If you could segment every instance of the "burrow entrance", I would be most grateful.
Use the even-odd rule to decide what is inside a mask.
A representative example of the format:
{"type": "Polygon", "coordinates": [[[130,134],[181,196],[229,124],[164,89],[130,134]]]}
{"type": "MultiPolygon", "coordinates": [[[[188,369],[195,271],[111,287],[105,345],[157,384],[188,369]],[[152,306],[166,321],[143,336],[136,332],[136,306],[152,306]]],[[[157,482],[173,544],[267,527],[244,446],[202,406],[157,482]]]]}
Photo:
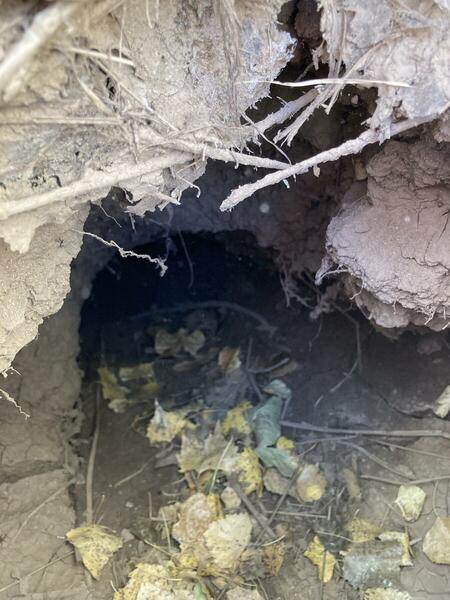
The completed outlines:
{"type": "MultiPolygon", "coordinates": [[[[347,524],[354,521],[364,528],[365,518],[381,531],[405,531],[405,521],[395,502],[400,484],[442,476],[448,466],[442,438],[392,436],[388,432],[442,428],[442,422],[432,415],[431,406],[447,383],[449,348],[444,335],[406,333],[396,341],[374,330],[359,312],[332,295],[332,282],[318,289],[309,276],[291,282],[288,296],[274,250],[260,248],[251,233],[239,231],[228,232],[166,235],[149,244],[134,247],[135,253],[165,257],[169,268],[163,279],[148,261],[113,257],[95,277],[89,299],[83,305],[80,328],[81,350],[79,360],[84,373],[81,407],[84,417],[82,428],[72,442],[85,465],[92,454],[91,436],[98,433],[91,503],[92,520],[120,533],[125,546],[115,555],[102,582],[94,584],[100,597],[125,586],[132,566],[143,562],[161,562],[184,547],[170,532],[181,512],[162,521],[161,510],[176,510],[193,495],[220,498],[222,517],[248,513],[253,524],[253,543],[275,542],[284,558],[276,568],[254,563],[258,544],[251,546],[250,558],[236,562],[236,573],[226,579],[191,571],[183,586],[221,598],[240,583],[268,598],[320,598],[325,586],[327,598],[360,598],[356,588],[364,578],[366,559],[357,556],[351,568],[338,558],[333,579],[326,583],[306,555],[316,534],[330,553],[339,558],[353,538],[347,524]],[[197,439],[206,440],[234,408],[245,402],[256,408],[271,398],[267,387],[279,380],[291,391],[291,398],[282,400],[281,433],[293,443],[300,461],[311,469],[315,498],[282,491],[288,479],[260,460],[262,484],[228,506],[226,496],[237,489],[242,494],[237,472],[222,470],[221,456],[212,470],[180,472],[180,456],[186,443],[181,432],[166,443],[149,440],[149,423],[155,423],[155,405],[168,414],[183,414],[196,429],[197,439]],[[230,352],[240,365],[230,372],[220,366],[225,352],[230,352]],[[98,398],[99,369],[108,374],[102,397],[98,398]],[[357,431],[385,431],[387,435],[365,436],[357,431]],[[264,526],[275,535],[272,541],[264,526]]],[[[423,485],[429,495],[420,520],[407,526],[409,539],[419,542],[437,515],[446,513],[447,487],[433,480],[423,485]]],[[[414,565],[387,573],[393,583],[413,592],[432,584],[423,578],[424,565],[432,565],[414,546],[414,565]]],[[[73,487],[78,523],[86,522],[86,483],[73,487]]],[[[241,432],[230,429],[224,439],[240,451],[256,446],[241,432]]],[[[435,590],[444,592],[445,569],[432,564],[435,590]]],[[[370,586],[387,574],[385,563],[371,580],[370,586]]],[[[167,426],[159,422],[163,435],[167,426]]]]}

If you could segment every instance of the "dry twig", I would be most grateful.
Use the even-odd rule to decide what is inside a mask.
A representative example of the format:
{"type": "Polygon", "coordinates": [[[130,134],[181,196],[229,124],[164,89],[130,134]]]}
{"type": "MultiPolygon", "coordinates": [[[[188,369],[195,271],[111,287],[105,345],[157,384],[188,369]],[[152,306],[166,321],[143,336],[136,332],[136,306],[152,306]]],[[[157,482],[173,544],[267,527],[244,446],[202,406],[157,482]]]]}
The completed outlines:
{"type": "Polygon", "coordinates": [[[375,436],[406,437],[410,438],[415,437],[438,437],[450,440],[450,433],[440,431],[426,430],[375,430],[353,429],[330,428],[312,425],[304,422],[299,423],[286,420],[281,422],[282,426],[300,430],[330,434],[357,435],[375,436]]]}

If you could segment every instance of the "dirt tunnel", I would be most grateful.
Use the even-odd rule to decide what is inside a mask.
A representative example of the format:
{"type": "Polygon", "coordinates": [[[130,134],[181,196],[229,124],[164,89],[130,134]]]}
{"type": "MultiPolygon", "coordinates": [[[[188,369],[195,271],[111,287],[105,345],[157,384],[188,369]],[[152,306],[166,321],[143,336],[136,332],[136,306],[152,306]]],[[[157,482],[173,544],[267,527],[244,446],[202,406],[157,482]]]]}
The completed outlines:
{"type": "Polygon", "coordinates": [[[450,278],[448,76],[450,9],[446,2],[260,1],[109,0],[40,2],[5,0],[0,9],[0,183],[0,579],[0,599],[57,600],[447,600],[450,588],[449,359],[450,278]]]}
{"type": "MultiPolygon", "coordinates": [[[[439,437],[446,423],[433,414],[435,402],[447,385],[449,350],[446,334],[407,332],[395,340],[376,330],[350,302],[336,297],[333,277],[318,287],[310,275],[287,278],[275,247],[261,247],[254,233],[230,226],[229,218],[214,222],[213,231],[191,231],[191,222],[175,215],[154,224],[154,234],[123,227],[129,218],[115,211],[110,197],[102,212],[94,207],[88,220],[90,230],[105,236],[106,227],[136,255],[163,258],[168,269],[162,278],[159,267],[135,256],[124,258],[89,236],[73,270],[72,292],[61,311],[44,323],[37,339],[19,354],[11,394],[32,417],[26,421],[10,404],[2,405],[4,438],[2,459],[3,543],[3,595],[13,598],[45,598],[48,589],[58,590],[58,597],[108,598],[126,585],[130,568],[143,563],[157,564],[181,542],[167,537],[173,518],[167,511],[207,492],[222,499],[222,519],[249,511],[255,536],[264,536],[267,528],[283,546],[283,563],[254,563],[258,546],[251,547],[254,555],[236,564],[239,582],[256,578],[254,592],[269,598],[319,598],[324,585],[329,598],[360,597],[356,588],[363,585],[378,586],[383,579],[425,598],[446,595],[446,566],[433,564],[413,546],[414,566],[388,567],[384,556],[367,575],[370,552],[386,552],[393,562],[398,542],[375,541],[373,527],[379,532],[404,532],[405,516],[395,503],[399,486],[418,481],[428,495],[419,520],[408,525],[408,540],[417,545],[437,518],[447,512],[447,441],[439,437]],[[216,432],[216,423],[224,422],[230,410],[245,403],[256,408],[268,400],[273,382],[282,381],[288,391],[280,417],[282,439],[294,446],[306,478],[302,487],[283,493],[289,479],[262,461],[261,489],[251,488],[248,497],[231,473],[219,467],[213,489],[207,471],[180,473],[179,457],[187,438],[176,436],[168,443],[152,443],[149,426],[161,408],[164,414],[184,414],[203,441],[216,432]],[[92,522],[120,536],[122,546],[109,561],[99,580],[86,580],[83,566],[63,538],[74,526],[92,522]],[[321,582],[310,550],[311,530],[319,532],[329,556],[340,556],[354,535],[364,547],[362,556],[354,552],[353,562],[339,564],[331,581],[321,582]],[[223,367],[222,360],[238,362],[234,371],[223,367]],[[360,528],[352,533],[349,522],[360,528]],[[24,557],[19,568],[16,556],[24,557]]],[[[212,576],[193,577],[191,570],[181,586],[217,596],[228,586],[212,576]]],[[[248,434],[233,430],[231,439],[241,451],[249,442],[248,434]]],[[[218,182],[214,166],[202,182],[218,182]]],[[[157,420],[156,430],[164,433],[166,425],[157,420]]],[[[197,524],[195,509],[188,519],[197,524]]]]}

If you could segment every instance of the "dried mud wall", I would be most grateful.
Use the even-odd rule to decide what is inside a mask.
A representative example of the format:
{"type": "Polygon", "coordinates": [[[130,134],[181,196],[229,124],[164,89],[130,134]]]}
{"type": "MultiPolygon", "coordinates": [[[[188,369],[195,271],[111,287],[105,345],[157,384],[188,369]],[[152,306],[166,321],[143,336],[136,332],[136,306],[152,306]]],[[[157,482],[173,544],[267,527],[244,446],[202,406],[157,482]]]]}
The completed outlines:
{"type": "Polygon", "coordinates": [[[70,264],[81,248],[83,224],[88,213],[87,204],[105,197],[112,185],[120,183],[129,193],[131,211],[140,214],[177,202],[182,191],[203,172],[207,157],[200,142],[220,140],[222,148],[241,145],[240,114],[270,90],[267,82],[275,78],[291,56],[292,38],[275,25],[281,1],[216,3],[207,0],[191,3],[179,0],[146,2],[142,0],[52,3],[43,9],[32,2],[17,3],[13,0],[1,4],[2,36],[0,42],[1,153],[0,158],[0,372],[7,370],[16,353],[36,336],[40,322],[60,308],[69,290],[70,264]],[[180,145],[180,135],[187,131],[196,133],[196,147],[180,145]]]}
{"type": "MultiPolygon", "coordinates": [[[[6,372],[17,352],[34,338],[43,319],[59,310],[69,291],[72,264],[81,247],[89,205],[98,205],[116,185],[125,191],[116,207],[125,214],[126,230],[113,238],[128,247],[155,237],[155,215],[166,231],[244,229],[255,233],[259,243],[277,249],[281,264],[292,273],[316,269],[325,254],[318,278],[331,271],[343,281],[347,293],[375,323],[386,328],[403,328],[411,324],[443,329],[450,311],[448,292],[448,124],[446,116],[450,100],[450,5],[444,0],[413,0],[406,5],[391,0],[369,3],[344,0],[320,1],[320,35],[314,3],[276,0],[182,1],[109,0],[41,3],[6,1],[1,4],[0,80],[0,372],[6,372]],[[242,117],[256,102],[270,93],[270,84],[292,58],[300,76],[306,61],[309,75],[330,79],[272,111],[257,125],[242,117]],[[198,199],[193,184],[203,174],[208,159],[240,165],[230,200],[223,202],[228,175],[221,175],[198,199]],[[358,122],[351,125],[332,108],[343,104],[342,88],[353,81],[356,101],[365,105],[358,122]],[[362,151],[353,173],[349,159],[330,167],[330,161],[362,151]],[[291,18],[290,30],[276,22],[282,13],[291,18]],[[268,136],[272,141],[261,148],[248,143],[268,136]],[[340,135],[324,140],[322,131],[334,129],[340,135]],[[377,142],[385,145],[378,150],[365,151],[366,146],[377,142]],[[179,210],[171,210],[188,188],[179,210]],[[256,166],[273,171],[262,178],[256,166]],[[232,213],[218,213],[219,204],[225,210],[237,205],[232,213]],[[403,136],[389,142],[390,136],[403,132],[403,136]],[[324,231],[331,217],[325,245],[324,231]]],[[[114,231],[99,225],[90,232],[105,235],[114,231]]],[[[90,239],[87,248],[94,249],[99,242],[90,239]]],[[[107,257],[108,249],[90,251],[107,257]]]]}

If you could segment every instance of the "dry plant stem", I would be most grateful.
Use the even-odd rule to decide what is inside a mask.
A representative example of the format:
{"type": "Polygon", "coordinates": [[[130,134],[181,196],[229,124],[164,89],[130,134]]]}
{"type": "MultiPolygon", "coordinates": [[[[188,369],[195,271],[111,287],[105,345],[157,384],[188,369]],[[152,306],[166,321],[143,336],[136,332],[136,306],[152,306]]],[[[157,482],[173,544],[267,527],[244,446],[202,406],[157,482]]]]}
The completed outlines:
{"type": "Polygon", "coordinates": [[[228,482],[233,489],[246,507],[261,527],[263,531],[269,538],[274,539],[276,536],[275,532],[271,529],[270,524],[266,517],[259,512],[253,505],[243,490],[241,486],[235,478],[231,477],[228,480],[228,482]]]}
{"type": "Polygon", "coordinates": [[[0,64],[0,96],[8,95],[8,100],[12,98],[8,92],[14,83],[14,90],[18,90],[17,80],[24,79],[24,71],[30,60],[36,53],[56,32],[62,24],[86,3],[86,0],[78,0],[71,2],[55,2],[46,8],[38,12],[31,24],[26,30],[22,37],[8,52],[0,64]]]}
{"type": "MultiPolygon", "coordinates": [[[[138,164],[132,163],[124,166],[109,173],[99,171],[89,175],[60,188],[12,201],[0,202],[0,220],[1,220],[59,202],[66,201],[90,192],[98,192],[128,180],[183,163],[191,159],[191,155],[183,152],[172,152],[167,154],[153,158],[138,164]]],[[[78,199],[81,203],[90,200],[90,197],[78,199]]]]}
{"type": "Polygon", "coordinates": [[[133,479],[137,476],[141,474],[149,465],[151,461],[149,460],[144,463],[140,468],[131,474],[118,481],[114,484],[114,488],[117,488],[128,482],[133,479]]]}
{"type": "MultiPolygon", "coordinates": [[[[296,481],[304,465],[299,464],[296,468],[290,479],[288,484],[287,484],[283,494],[279,499],[272,513],[268,520],[267,525],[270,527],[273,521],[274,520],[286,499],[292,487],[296,481]]],[[[255,543],[260,543],[262,536],[260,535],[255,543]]]]}
{"type": "Polygon", "coordinates": [[[93,524],[93,517],[94,513],[93,506],[93,484],[95,461],[100,428],[100,398],[101,392],[98,384],[96,398],[96,411],[95,428],[90,453],[87,467],[86,480],[86,520],[89,525],[93,524]]]}
{"type": "Polygon", "coordinates": [[[344,441],[338,441],[337,443],[341,444],[348,447],[355,449],[365,456],[370,460],[374,462],[383,468],[403,478],[408,479],[413,479],[405,475],[401,472],[392,467],[384,461],[360,446],[355,444],[344,441]]]}
{"type": "Polygon", "coordinates": [[[436,437],[450,440],[450,433],[440,431],[426,430],[374,430],[352,429],[330,428],[312,425],[308,423],[304,422],[299,423],[287,420],[281,421],[282,426],[305,431],[315,432],[329,434],[376,436],[405,437],[409,438],[418,437],[436,437]]]}
{"type": "Polygon", "coordinates": [[[406,452],[428,456],[442,460],[446,461],[450,461],[450,456],[441,455],[437,453],[430,452],[397,444],[390,442],[385,442],[378,440],[371,440],[371,442],[391,449],[394,448],[399,449],[406,452]]]}
{"type": "MultiPolygon", "coordinates": [[[[232,209],[238,204],[251,196],[260,189],[279,183],[291,177],[305,173],[310,169],[317,165],[327,162],[334,161],[344,156],[356,154],[362,151],[367,145],[384,141],[381,133],[374,130],[369,130],[364,132],[356,138],[348,140],[340,145],[317,154],[309,159],[304,160],[285,169],[270,174],[255,182],[238,187],[223,201],[220,207],[221,211],[227,211],[232,209]]],[[[432,119],[419,119],[415,120],[408,120],[392,125],[389,136],[393,136],[431,120],[432,119]]]]}
{"type": "MultiPolygon", "coordinates": [[[[450,475],[442,475],[444,476],[439,476],[428,478],[413,480],[409,481],[407,485],[421,485],[443,481],[450,481],[450,475]]],[[[368,475],[361,475],[360,478],[366,480],[371,480],[392,485],[399,486],[404,485],[404,482],[396,480],[387,479],[380,477],[368,475]]]]}

